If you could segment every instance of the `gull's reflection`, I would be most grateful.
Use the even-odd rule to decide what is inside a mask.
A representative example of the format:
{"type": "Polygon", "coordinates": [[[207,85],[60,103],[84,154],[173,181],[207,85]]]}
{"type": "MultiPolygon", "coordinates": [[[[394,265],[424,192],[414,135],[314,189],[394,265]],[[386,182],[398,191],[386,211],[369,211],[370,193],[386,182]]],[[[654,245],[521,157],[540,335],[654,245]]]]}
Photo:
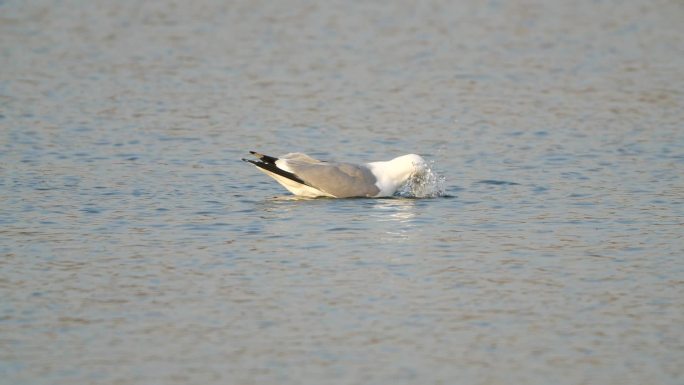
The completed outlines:
{"type": "Polygon", "coordinates": [[[408,239],[418,225],[417,218],[420,207],[418,200],[414,199],[395,198],[379,199],[350,199],[306,198],[291,196],[276,196],[254,202],[253,207],[249,212],[253,214],[256,220],[262,222],[264,229],[284,226],[280,231],[287,232],[288,229],[297,229],[302,232],[311,227],[317,229],[334,228],[338,233],[342,227],[350,232],[361,231],[365,233],[374,231],[380,235],[381,240],[394,242],[398,239],[408,239]]]}
{"type": "Polygon", "coordinates": [[[418,209],[416,199],[378,199],[374,200],[372,216],[378,223],[383,225],[384,229],[384,233],[392,239],[400,238],[401,239],[408,239],[416,225],[415,221],[418,209]]]}
{"type": "Polygon", "coordinates": [[[291,216],[293,211],[324,205],[326,202],[331,200],[327,198],[311,198],[292,195],[281,195],[270,197],[254,202],[254,209],[266,218],[277,217],[287,217],[291,216]]]}

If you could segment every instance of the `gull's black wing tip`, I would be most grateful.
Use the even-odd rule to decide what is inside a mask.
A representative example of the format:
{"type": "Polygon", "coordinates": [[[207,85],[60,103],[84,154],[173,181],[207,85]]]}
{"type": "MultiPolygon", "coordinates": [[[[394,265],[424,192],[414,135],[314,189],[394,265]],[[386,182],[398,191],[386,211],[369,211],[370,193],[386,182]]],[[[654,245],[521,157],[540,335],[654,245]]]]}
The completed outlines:
{"type": "Polygon", "coordinates": [[[249,151],[249,153],[255,156],[262,161],[268,163],[275,163],[278,159],[278,158],[262,154],[255,151],[249,151]]]}
{"type": "MultiPolygon", "coordinates": [[[[242,160],[250,163],[261,169],[291,180],[298,183],[313,187],[296,175],[287,171],[280,169],[274,162],[270,162],[264,161],[264,159],[257,160],[243,159],[242,160]]],[[[277,158],[268,157],[276,160],[277,158]]]]}

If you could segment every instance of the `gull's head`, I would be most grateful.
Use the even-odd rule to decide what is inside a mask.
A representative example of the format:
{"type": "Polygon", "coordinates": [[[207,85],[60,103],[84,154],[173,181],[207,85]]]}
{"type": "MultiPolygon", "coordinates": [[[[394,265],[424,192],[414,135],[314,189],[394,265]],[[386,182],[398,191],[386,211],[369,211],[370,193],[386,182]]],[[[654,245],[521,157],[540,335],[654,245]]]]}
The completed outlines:
{"type": "Polygon", "coordinates": [[[381,191],[377,196],[391,196],[403,185],[413,177],[425,174],[429,169],[426,161],[421,156],[414,154],[408,154],[393,159],[389,161],[381,162],[375,162],[367,164],[377,180],[376,185],[381,191]]]}
{"type": "Polygon", "coordinates": [[[406,175],[407,179],[412,176],[416,174],[420,174],[425,172],[428,168],[426,161],[420,156],[415,154],[408,154],[395,158],[389,162],[398,169],[401,169],[406,175]]]}
{"type": "Polygon", "coordinates": [[[403,197],[410,197],[417,198],[442,196],[444,192],[443,185],[443,178],[433,173],[430,166],[421,156],[413,154],[409,154],[394,159],[388,163],[393,164],[395,171],[395,181],[399,182],[396,189],[392,195],[397,195],[403,197]]]}

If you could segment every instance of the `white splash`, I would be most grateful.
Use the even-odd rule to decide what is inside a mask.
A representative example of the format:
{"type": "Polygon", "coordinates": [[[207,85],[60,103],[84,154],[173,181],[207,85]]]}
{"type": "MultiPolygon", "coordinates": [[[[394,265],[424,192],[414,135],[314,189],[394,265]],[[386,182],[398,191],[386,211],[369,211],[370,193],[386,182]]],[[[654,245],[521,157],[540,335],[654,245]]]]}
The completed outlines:
{"type": "Polygon", "coordinates": [[[434,161],[430,161],[422,173],[417,173],[410,177],[408,181],[401,187],[397,191],[394,195],[399,197],[410,198],[430,198],[441,197],[446,195],[445,183],[447,178],[434,172],[430,166],[434,166],[434,161]]]}

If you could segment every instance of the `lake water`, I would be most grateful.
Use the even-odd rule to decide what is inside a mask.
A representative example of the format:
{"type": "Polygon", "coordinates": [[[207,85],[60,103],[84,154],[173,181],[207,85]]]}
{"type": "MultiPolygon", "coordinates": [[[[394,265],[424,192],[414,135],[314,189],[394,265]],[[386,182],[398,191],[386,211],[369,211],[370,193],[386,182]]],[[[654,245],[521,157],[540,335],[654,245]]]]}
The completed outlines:
{"type": "Polygon", "coordinates": [[[679,1],[437,1],[423,2],[191,1],[32,1],[0,0],[0,384],[683,384],[684,374],[684,5],[679,1]],[[360,162],[386,160],[410,152],[422,154],[444,180],[445,195],[430,199],[298,199],[241,159],[250,149],[276,155],[298,150],[325,159],[360,162]]]}

